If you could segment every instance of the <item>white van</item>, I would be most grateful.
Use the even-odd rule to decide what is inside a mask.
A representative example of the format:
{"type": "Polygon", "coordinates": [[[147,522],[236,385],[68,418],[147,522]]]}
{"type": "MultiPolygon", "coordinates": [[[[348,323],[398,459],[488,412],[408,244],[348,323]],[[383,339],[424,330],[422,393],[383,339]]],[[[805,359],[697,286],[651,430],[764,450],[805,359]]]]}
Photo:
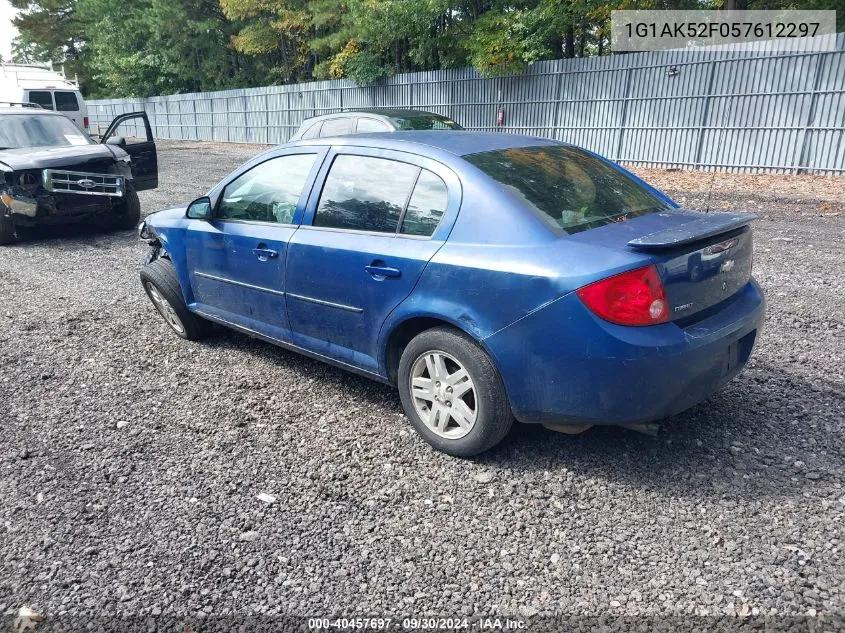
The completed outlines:
{"type": "Polygon", "coordinates": [[[52,70],[52,65],[33,65],[9,64],[0,62],[0,103],[34,103],[45,109],[57,111],[73,121],[84,132],[89,133],[89,122],[86,105],[79,90],[77,83],[52,70]]]}

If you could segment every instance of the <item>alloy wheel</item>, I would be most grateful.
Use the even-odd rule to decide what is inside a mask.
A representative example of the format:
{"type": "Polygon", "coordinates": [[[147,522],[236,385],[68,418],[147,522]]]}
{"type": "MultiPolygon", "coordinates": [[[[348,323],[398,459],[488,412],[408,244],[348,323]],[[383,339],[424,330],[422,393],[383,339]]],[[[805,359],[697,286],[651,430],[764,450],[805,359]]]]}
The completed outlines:
{"type": "Polygon", "coordinates": [[[185,328],[181,320],[167,299],[161,294],[156,286],[150,282],[146,284],[148,293],[155,306],[159,312],[174,331],[181,336],[185,336],[185,328]]]}
{"type": "Polygon", "coordinates": [[[478,417],[478,402],[473,381],[467,370],[456,358],[442,351],[428,351],[421,355],[414,361],[409,378],[409,389],[416,412],[425,425],[435,434],[448,439],[459,439],[466,436],[473,428],[478,417]]]}

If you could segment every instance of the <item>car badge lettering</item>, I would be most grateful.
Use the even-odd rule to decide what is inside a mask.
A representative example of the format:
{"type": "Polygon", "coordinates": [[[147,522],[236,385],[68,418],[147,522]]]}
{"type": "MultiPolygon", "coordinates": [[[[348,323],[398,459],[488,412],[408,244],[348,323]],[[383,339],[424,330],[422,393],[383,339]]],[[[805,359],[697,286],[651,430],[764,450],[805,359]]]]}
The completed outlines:
{"type": "Polygon", "coordinates": [[[673,307],[676,313],[681,312],[687,310],[692,307],[693,303],[692,302],[688,303],[673,307]]]}
{"type": "Polygon", "coordinates": [[[738,238],[734,238],[715,244],[711,245],[704,249],[704,254],[711,255],[721,253],[727,251],[735,246],[739,242],[738,238]]]}
{"type": "Polygon", "coordinates": [[[87,178],[83,178],[76,181],[76,184],[81,187],[86,189],[90,189],[96,186],[95,181],[87,178]]]}

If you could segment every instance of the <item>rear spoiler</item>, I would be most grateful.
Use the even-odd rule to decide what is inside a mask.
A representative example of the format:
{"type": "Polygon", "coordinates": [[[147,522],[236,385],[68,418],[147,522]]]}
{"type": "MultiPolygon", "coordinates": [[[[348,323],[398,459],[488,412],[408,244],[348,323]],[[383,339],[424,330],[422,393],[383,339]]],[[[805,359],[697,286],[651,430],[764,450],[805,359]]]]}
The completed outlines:
{"type": "Polygon", "coordinates": [[[745,213],[709,213],[693,212],[678,209],[695,217],[688,222],[634,239],[628,242],[628,246],[637,250],[666,250],[741,228],[749,224],[757,218],[755,214],[745,213]]]}

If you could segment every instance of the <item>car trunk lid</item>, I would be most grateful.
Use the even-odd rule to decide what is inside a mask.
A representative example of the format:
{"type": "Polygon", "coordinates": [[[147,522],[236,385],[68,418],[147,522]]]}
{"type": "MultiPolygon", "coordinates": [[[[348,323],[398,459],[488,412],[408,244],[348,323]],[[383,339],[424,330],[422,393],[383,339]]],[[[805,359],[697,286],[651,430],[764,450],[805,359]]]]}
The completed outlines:
{"type": "Polygon", "coordinates": [[[658,268],[664,286],[672,320],[688,320],[696,315],[703,316],[707,310],[730,298],[747,283],[751,276],[752,256],[752,232],[749,224],[756,218],[753,214],[735,213],[705,213],[680,209],[671,209],[575,234],[568,238],[614,249],[645,255],[658,268]]]}

